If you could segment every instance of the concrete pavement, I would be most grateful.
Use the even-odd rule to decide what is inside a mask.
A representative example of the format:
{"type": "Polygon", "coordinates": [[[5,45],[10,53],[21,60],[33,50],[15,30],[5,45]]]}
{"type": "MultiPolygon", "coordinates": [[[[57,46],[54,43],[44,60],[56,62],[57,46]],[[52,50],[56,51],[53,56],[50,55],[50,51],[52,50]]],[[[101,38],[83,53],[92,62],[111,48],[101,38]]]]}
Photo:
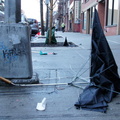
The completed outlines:
{"type": "MultiPolygon", "coordinates": [[[[89,66],[90,58],[91,40],[91,36],[87,34],[74,33],[68,32],[63,33],[58,31],[55,36],[62,36],[62,38],[57,38],[57,42],[64,42],[66,36],[68,41],[68,42],[72,42],[79,47],[32,47],[31,49],[32,55],[33,71],[38,73],[40,81],[40,83],[43,83],[43,86],[23,87],[1,87],[0,92],[1,97],[0,100],[0,120],[41,120],[39,119],[46,120],[80,120],[78,119],[85,120],[119,120],[120,114],[119,115],[120,105],[120,94],[110,103],[108,108],[107,113],[102,113],[82,110],[78,110],[74,107],[74,103],[77,102],[79,94],[82,92],[82,88],[83,88],[88,84],[82,84],[89,82],[89,66]],[[79,71],[81,72],[77,75],[81,78],[85,78],[86,82],[82,79],[77,79],[76,82],[82,82],[76,85],[81,85],[81,88],[70,86],[66,84],[71,82],[78,72],[79,71]],[[41,102],[45,96],[47,100],[47,105],[45,111],[37,111],[36,109],[37,103],[41,102]],[[40,55],[39,53],[40,51],[44,52],[49,53],[48,55],[40,55]],[[53,52],[58,53],[55,55],[51,54],[53,52]],[[57,84],[59,85],[54,85],[54,83],[57,84]]],[[[119,69],[119,75],[120,73],[120,61],[119,63],[120,57],[120,36],[109,36],[107,38],[114,55],[117,64],[119,69]]],[[[39,37],[41,38],[33,38],[31,43],[37,43],[44,42],[46,38],[39,37]]]]}

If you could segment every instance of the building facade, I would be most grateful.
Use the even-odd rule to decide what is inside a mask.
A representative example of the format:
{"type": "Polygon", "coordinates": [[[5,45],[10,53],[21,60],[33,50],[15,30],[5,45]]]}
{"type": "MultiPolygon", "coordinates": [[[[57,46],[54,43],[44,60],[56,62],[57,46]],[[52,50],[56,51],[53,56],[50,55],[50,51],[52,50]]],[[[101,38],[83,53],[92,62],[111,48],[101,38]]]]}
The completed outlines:
{"type": "Polygon", "coordinates": [[[80,1],[82,0],[59,0],[58,7],[58,12],[59,16],[58,14],[59,25],[63,22],[64,22],[66,27],[65,26],[65,31],[69,31],[80,32],[80,4],[81,6],[80,1]]]}
{"type": "Polygon", "coordinates": [[[67,28],[66,29],[67,31],[80,32],[80,19],[81,11],[80,13],[81,8],[80,10],[81,6],[81,0],[68,0],[66,4],[67,6],[65,7],[68,7],[66,14],[67,12],[67,19],[65,18],[67,21],[66,20],[67,24],[67,28]]]}
{"type": "Polygon", "coordinates": [[[59,13],[58,18],[60,25],[62,21],[63,22],[67,25],[66,26],[65,30],[67,31],[78,32],[87,34],[91,34],[92,32],[92,26],[94,15],[94,9],[96,8],[98,12],[101,24],[103,29],[106,36],[113,35],[119,35],[120,33],[120,0],[59,0],[61,1],[59,5],[57,6],[59,7],[58,12],[59,13]]]}
{"type": "Polygon", "coordinates": [[[81,5],[81,20],[82,20],[81,24],[82,28],[80,32],[88,34],[91,34],[93,17],[94,13],[94,11],[95,7],[98,11],[99,16],[102,27],[104,31],[105,35],[109,36],[110,35],[119,35],[120,33],[120,29],[119,31],[120,27],[119,28],[120,24],[120,19],[119,21],[120,13],[120,6],[119,8],[120,4],[120,1],[118,0],[82,0],[81,5]]]}

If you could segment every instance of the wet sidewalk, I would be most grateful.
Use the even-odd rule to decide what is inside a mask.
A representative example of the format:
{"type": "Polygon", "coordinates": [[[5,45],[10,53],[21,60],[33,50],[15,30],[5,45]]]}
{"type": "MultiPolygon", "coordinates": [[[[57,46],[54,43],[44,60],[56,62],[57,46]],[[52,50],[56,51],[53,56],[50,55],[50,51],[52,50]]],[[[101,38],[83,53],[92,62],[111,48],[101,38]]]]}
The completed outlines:
{"type": "MultiPolygon", "coordinates": [[[[102,113],[90,111],[81,110],[77,110],[74,106],[75,102],[77,102],[79,94],[83,91],[83,89],[89,81],[89,68],[90,62],[91,40],[91,36],[89,35],[77,33],[65,32],[63,33],[58,31],[55,36],[63,36],[55,39],[59,42],[64,42],[66,36],[68,42],[73,42],[78,47],[31,47],[32,57],[33,68],[33,72],[38,73],[41,85],[39,85],[28,87],[1,87],[0,92],[1,97],[0,100],[1,104],[0,105],[1,110],[0,111],[0,120],[40,120],[38,119],[47,120],[75,120],[79,119],[84,120],[119,120],[120,114],[119,115],[120,103],[120,97],[119,95],[110,103],[108,108],[107,113],[102,113]],[[37,103],[40,103],[45,96],[47,104],[45,111],[40,111],[36,110],[37,103]],[[80,86],[80,88],[75,87],[67,84],[76,79],[73,78],[79,78],[74,82],[78,82],[75,84],[80,86]],[[40,55],[40,51],[47,53],[47,55],[40,55]],[[55,55],[52,54],[54,51],[55,55]],[[80,73],[77,75],[78,71],[80,73]]],[[[120,36],[110,36],[107,37],[115,58],[117,64],[120,72],[120,36]]],[[[41,37],[37,37],[32,39],[31,43],[37,43],[44,42],[45,38],[41,37]]]]}

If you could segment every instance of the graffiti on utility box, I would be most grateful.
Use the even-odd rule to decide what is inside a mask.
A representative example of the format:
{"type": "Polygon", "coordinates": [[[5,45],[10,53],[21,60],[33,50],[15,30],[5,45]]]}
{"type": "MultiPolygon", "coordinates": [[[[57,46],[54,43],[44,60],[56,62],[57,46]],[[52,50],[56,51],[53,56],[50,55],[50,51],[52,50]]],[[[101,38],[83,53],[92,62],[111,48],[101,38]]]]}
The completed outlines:
{"type": "Polygon", "coordinates": [[[21,44],[23,45],[20,44],[16,45],[14,45],[12,49],[11,47],[10,49],[6,47],[3,43],[0,43],[0,50],[4,60],[8,62],[9,60],[9,62],[14,61],[18,59],[18,57],[25,55],[26,55],[25,45],[21,44]]]}
{"type": "Polygon", "coordinates": [[[3,51],[3,55],[4,59],[10,59],[8,58],[16,56],[20,56],[26,53],[25,52],[25,51],[18,48],[12,48],[14,49],[4,50],[3,51]]]}

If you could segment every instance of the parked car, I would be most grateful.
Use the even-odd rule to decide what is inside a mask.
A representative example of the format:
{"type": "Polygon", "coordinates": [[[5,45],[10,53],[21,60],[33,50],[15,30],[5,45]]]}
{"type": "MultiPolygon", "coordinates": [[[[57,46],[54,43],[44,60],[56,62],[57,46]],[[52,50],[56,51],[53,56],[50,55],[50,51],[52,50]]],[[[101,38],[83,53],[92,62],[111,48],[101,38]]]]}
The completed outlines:
{"type": "Polygon", "coordinates": [[[0,21],[4,21],[4,12],[0,11],[0,21]]]}
{"type": "Polygon", "coordinates": [[[0,11],[4,11],[4,1],[2,0],[0,0],[0,11]]]}
{"type": "MultiPolygon", "coordinates": [[[[29,25],[30,30],[29,28],[30,32],[30,38],[32,34],[31,26],[30,26],[28,21],[26,17],[22,12],[21,15],[21,23],[29,25]]],[[[4,12],[0,11],[0,22],[4,22],[5,20],[5,16],[4,12]]]]}
{"type": "Polygon", "coordinates": [[[30,32],[30,38],[32,35],[32,30],[30,25],[28,21],[26,16],[22,13],[21,14],[21,23],[29,25],[30,30],[29,28],[30,32]]]}
{"type": "Polygon", "coordinates": [[[39,29],[41,29],[41,24],[42,23],[38,22],[39,29]]]}
{"type": "Polygon", "coordinates": [[[31,27],[32,33],[32,35],[36,35],[39,31],[39,27],[38,22],[36,19],[31,18],[27,18],[28,21],[31,27]]]}

